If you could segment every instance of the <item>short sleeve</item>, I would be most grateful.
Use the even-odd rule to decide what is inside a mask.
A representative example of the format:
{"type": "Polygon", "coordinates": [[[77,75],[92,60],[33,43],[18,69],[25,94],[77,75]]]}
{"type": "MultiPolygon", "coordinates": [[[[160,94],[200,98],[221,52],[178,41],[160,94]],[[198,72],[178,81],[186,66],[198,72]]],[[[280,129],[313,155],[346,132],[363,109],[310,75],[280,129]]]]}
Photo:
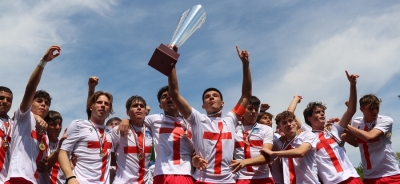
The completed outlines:
{"type": "Polygon", "coordinates": [[[339,136],[340,139],[341,135],[345,129],[342,127],[337,123],[333,123],[332,126],[332,132],[336,132],[338,134],[334,136],[339,136]]]}
{"type": "Polygon", "coordinates": [[[67,137],[63,142],[63,143],[60,149],[67,151],[74,151],[74,147],[77,142],[79,141],[80,137],[79,130],[80,132],[79,124],[79,120],[74,120],[67,128],[67,132],[66,130],[67,137]]]}
{"type": "Polygon", "coordinates": [[[193,108],[192,107],[192,112],[190,116],[186,119],[191,126],[196,126],[197,123],[200,122],[204,121],[205,123],[205,120],[200,112],[193,108]]]}
{"type": "Polygon", "coordinates": [[[225,121],[229,121],[233,123],[233,124],[235,128],[238,124],[238,119],[236,115],[236,114],[231,111],[229,111],[224,118],[225,121]]]}
{"type": "Polygon", "coordinates": [[[374,128],[381,130],[384,134],[389,131],[391,131],[393,123],[393,119],[389,117],[385,116],[381,116],[377,118],[379,119],[378,120],[376,126],[374,128]]]}
{"type": "Polygon", "coordinates": [[[266,129],[263,140],[263,144],[273,144],[273,133],[274,135],[272,128],[268,126],[266,126],[265,131],[266,129]]]}
{"type": "Polygon", "coordinates": [[[113,146],[113,149],[116,151],[119,145],[120,136],[118,132],[118,127],[120,126],[117,126],[112,129],[111,130],[111,138],[113,146]]]}
{"type": "Polygon", "coordinates": [[[310,143],[312,146],[313,147],[315,148],[317,143],[317,139],[316,135],[312,132],[304,132],[305,134],[303,139],[303,143],[310,143]]]}
{"type": "Polygon", "coordinates": [[[15,121],[19,124],[19,122],[28,122],[31,117],[32,115],[33,117],[33,113],[31,113],[31,111],[32,105],[26,112],[22,113],[20,109],[21,108],[18,108],[15,114],[15,118],[14,116],[15,121]]]}

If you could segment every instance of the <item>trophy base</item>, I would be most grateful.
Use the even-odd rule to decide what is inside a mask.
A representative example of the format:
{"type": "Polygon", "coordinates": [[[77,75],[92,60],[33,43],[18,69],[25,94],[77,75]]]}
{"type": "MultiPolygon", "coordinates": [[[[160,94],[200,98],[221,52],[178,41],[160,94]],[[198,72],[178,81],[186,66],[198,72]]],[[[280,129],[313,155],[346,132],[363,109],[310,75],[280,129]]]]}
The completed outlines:
{"type": "Polygon", "coordinates": [[[167,76],[169,76],[178,59],[180,55],[176,52],[169,48],[163,44],[160,44],[160,46],[156,48],[148,64],[150,66],[167,76]]]}

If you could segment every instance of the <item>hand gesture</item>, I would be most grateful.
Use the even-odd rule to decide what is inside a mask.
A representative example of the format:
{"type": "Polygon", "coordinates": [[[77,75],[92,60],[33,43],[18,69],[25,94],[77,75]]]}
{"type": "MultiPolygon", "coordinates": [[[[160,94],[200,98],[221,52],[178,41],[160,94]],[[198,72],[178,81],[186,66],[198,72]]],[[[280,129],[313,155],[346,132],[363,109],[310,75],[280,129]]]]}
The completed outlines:
{"type": "Polygon", "coordinates": [[[264,112],[268,110],[270,107],[270,105],[268,104],[261,104],[260,111],[260,112],[264,112]]]}
{"type": "Polygon", "coordinates": [[[46,165],[47,159],[47,157],[46,157],[41,160],[37,162],[36,163],[37,167],[37,171],[40,173],[42,173],[46,172],[47,168],[46,170],[47,165],[46,167],[47,163],[46,165]]]}
{"type": "Polygon", "coordinates": [[[42,58],[45,61],[49,62],[55,58],[60,55],[61,47],[57,46],[58,45],[54,45],[50,47],[49,48],[46,52],[42,58]]]}
{"type": "Polygon", "coordinates": [[[92,77],[89,77],[88,81],[88,85],[90,89],[95,89],[96,85],[97,86],[99,79],[99,78],[95,76],[90,76],[92,77]]]}
{"type": "Polygon", "coordinates": [[[347,77],[351,85],[355,85],[357,83],[357,79],[359,76],[360,75],[354,74],[349,75],[347,71],[348,70],[345,70],[347,77]]]}
{"type": "Polygon", "coordinates": [[[242,50],[241,52],[238,46],[236,46],[236,49],[239,57],[243,63],[244,64],[248,64],[250,61],[250,55],[248,51],[246,50],[242,50]]]}
{"type": "Polygon", "coordinates": [[[192,157],[192,165],[196,168],[201,171],[201,170],[206,169],[208,162],[204,159],[198,155],[196,155],[192,157]]]}
{"type": "Polygon", "coordinates": [[[46,133],[48,124],[39,116],[38,115],[34,115],[34,117],[36,121],[36,123],[35,128],[38,133],[39,131],[39,134],[43,134],[46,133]]]}
{"type": "Polygon", "coordinates": [[[340,118],[329,118],[331,119],[327,120],[327,123],[331,123],[340,122],[340,118]]]}
{"type": "Polygon", "coordinates": [[[234,173],[247,166],[247,164],[246,160],[232,160],[230,165],[229,166],[233,168],[232,172],[234,173]]]}
{"type": "Polygon", "coordinates": [[[176,45],[172,46],[173,45],[169,44],[166,46],[168,47],[176,52],[178,52],[178,47],[176,45]]]}
{"type": "Polygon", "coordinates": [[[123,135],[123,137],[127,135],[130,127],[129,124],[130,121],[127,119],[123,119],[120,123],[118,127],[118,132],[119,132],[122,137],[123,135]]]}
{"type": "Polygon", "coordinates": [[[293,97],[296,101],[297,99],[297,103],[300,103],[302,99],[302,96],[298,95],[297,95],[293,97]]]}

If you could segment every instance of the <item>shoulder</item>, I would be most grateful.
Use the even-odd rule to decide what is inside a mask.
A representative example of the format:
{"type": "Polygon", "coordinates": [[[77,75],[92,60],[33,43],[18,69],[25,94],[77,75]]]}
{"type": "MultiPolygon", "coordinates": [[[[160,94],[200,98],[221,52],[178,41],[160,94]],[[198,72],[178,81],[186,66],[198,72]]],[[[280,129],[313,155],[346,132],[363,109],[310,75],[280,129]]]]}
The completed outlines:
{"type": "Polygon", "coordinates": [[[382,115],[378,115],[378,120],[376,121],[381,122],[393,122],[393,119],[391,117],[382,115]]]}
{"type": "Polygon", "coordinates": [[[268,126],[263,124],[257,123],[257,126],[256,127],[260,129],[262,131],[267,133],[271,133],[272,134],[273,133],[273,129],[272,128],[268,126]]]}

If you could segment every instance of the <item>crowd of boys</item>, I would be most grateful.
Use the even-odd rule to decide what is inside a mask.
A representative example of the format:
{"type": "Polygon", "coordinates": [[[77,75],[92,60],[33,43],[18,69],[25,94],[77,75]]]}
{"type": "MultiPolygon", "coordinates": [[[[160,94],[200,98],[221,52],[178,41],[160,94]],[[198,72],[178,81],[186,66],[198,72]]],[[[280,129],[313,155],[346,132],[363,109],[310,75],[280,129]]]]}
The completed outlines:
{"type": "MultiPolygon", "coordinates": [[[[400,183],[400,169],[391,145],[393,119],[379,114],[381,100],[373,94],[365,95],[358,100],[363,117],[353,118],[357,108],[357,92],[356,85],[359,75],[346,73],[350,88],[350,92],[346,110],[341,118],[327,120],[325,114],[326,106],[320,102],[310,102],[303,112],[305,124],[293,114],[297,105],[302,100],[302,96],[295,96],[287,109],[275,116],[276,132],[272,128],[273,115],[267,112],[269,104],[261,104],[259,99],[252,95],[252,82],[250,68],[250,54],[245,50],[236,49],[242,64],[242,85],[241,96],[234,107],[224,116],[222,114],[224,103],[222,93],[216,88],[207,88],[202,95],[204,114],[192,107],[179,92],[179,87],[175,67],[168,77],[168,85],[161,88],[156,95],[162,114],[150,114],[150,108],[141,96],[134,95],[127,100],[125,106],[128,119],[112,118],[106,120],[113,111],[113,95],[103,91],[94,91],[99,79],[93,76],[88,79],[88,99],[86,105],[87,118],[71,121],[60,139],[63,119],[60,113],[49,109],[52,99],[46,91],[36,90],[46,64],[60,55],[62,49],[58,46],[50,46],[29,78],[21,103],[12,118],[8,115],[13,99],[13,92],[8,88],[0,85],[0,183],[13,184],[52,183],[110,183],[201,184],[222,183],[259,184],[325,183],[357,184],[366,183],[400,183]],[[343,146],[346,142],[354,146],[359,147],[364,176],[363,182],[349,159],[343,146]]],[[[170,48],[177,51],[177,47],[170,48]]]]}

